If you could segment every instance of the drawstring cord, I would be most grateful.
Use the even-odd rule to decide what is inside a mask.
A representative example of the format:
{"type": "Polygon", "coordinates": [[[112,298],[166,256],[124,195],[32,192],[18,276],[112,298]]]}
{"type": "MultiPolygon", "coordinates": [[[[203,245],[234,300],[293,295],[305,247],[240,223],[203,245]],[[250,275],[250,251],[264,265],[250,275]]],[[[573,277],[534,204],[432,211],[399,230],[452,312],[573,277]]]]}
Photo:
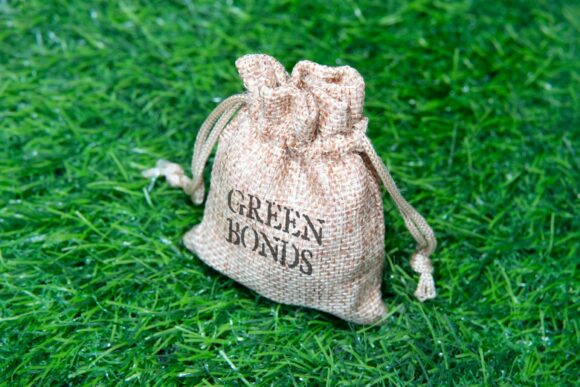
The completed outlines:
{"type": "Polygon", "coordinates": [[[410,264],[413,270],[420,275],[419,282],[414,295],[422,302],[436,297],[436,291],[433,276],[433,267],[429,257],[435,249],[437,242],[433,231],[426,221],[404,198],[397,187],[395,182],[390,173],[376,152],[372,144],[366,135],[361,135],[361,144],[363,151],[369,158],[374,168],[394,202],[402,216],[405,224],[407,228],[417,243],[417,248],[410,261],[410,264]]]}
{"type": "Polygon", "coordinates": [[[186,194],[190,195],[195,204],[201,204],[204,198],[205,192],[203,177],[203,171],[208,158],[220,135],[233,116],[246,101],[246,97],[242,94],[238,94],[230,97],[221,102],[207,118],[199,129],[194,148],[191,167],[193,179],[191,179],[185,175],[183,169],[180,165],[162,159],[158,160],[155,167],[142,172],[142,175],[146,178],[155,178],[164,176],[171,187],[182,188],[186,194]]]}

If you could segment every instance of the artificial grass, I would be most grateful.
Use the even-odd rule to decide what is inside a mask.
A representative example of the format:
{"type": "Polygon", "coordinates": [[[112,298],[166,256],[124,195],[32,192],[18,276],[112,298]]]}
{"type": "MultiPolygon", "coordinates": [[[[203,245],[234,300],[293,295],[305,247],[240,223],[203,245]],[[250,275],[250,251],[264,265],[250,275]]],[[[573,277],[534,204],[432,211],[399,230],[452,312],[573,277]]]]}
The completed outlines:
{"type": "Polygon", "coordinates": [[[102,2],[32,0],[25,2],[0,1],[0,379],[3,384],[270,384],[353,385],[415,384],[556,385],[576,383],[579,366],[579,212],[578,41],[580,10],[576,2],[534,1],[487,2],[483,1],[243,2],[146,1],[102,2]],[[197,128],[219,100],[243,90],[232,62],[243,53],[270,53],[289,67],[302,58],[329,65],[348,64],[360,70],[367,82],[366,114],[370,117],[369,135],[408,199],[427,217],[437,234],[440,246],[434,257],[439,298],[422,305],[411,296],[417,279],[407,263],[414,244],[385,193],[387,267],[382,290],[391,314],[387,326],[354,326],[317,311],[274,304],[208,268],[182,246],[181,236],[202,217],[203,207],[194,207],[182,193],[161,183],[152,188],[139,174],[161,156],[188,165],[197,128]]]}

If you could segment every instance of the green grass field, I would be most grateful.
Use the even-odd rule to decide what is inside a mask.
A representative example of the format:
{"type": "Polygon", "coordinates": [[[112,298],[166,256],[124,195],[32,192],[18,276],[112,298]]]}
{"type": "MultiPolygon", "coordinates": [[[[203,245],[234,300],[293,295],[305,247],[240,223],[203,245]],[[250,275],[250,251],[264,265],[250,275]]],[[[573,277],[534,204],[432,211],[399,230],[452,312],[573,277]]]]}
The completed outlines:
{"type": "Polygon", "coordinates": [[[580,193],[579,58],[580,8],[576,2],[536,1],[321,1],[133,1],[113,2],[1,0],[0,11],[0,385],[210,384],[257,385],[571,385],[577,383],[580,364],[579,289],[580,193]],[[370,138],[410,202],[429,220],[440,241],[434,260],[439,297],[422,305],[412,295],[417,279],[407,263],[414,243],[384,192],[387,235],[383,294],[391,313],[387,326],[353,326],[324,313],[273,303],[205,266],[182,245],[181,237],[203,215],[203,206],[194,206],[183,193],[160,182],[151,190],[139,172],[164,157],[188,166],[198,126],[221,99],[244,90],[233,65],[237,56],[260,52],[275,56],[289,68],[305,58],[329,65],[350,64],[366,78],[370,138]]]}

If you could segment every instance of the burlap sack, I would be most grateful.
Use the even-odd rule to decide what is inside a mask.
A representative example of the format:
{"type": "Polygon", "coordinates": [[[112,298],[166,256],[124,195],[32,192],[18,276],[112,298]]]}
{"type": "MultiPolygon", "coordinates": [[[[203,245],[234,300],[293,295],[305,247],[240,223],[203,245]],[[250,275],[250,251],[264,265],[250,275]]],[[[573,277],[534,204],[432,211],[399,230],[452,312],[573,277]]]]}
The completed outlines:
{"type": "Polygon", "coordinates": [[[348,66],[329,67],[306,61],[297,63],[290,76],[279,62],[267,55],[248,55],[236,60],[236,66],[248,92],[225,99],[201,126],[196,140],[192,165],[193,181],[186,176],[178,165],[160,159],[156,168],[144,172],[145,177],[165,176],[172,186],[183,188],[197,204],[202,203],[204,195],[203,168],[219,138],[203,220],[184,236],[186,247],[216,270],[274,301],[318,309],[352,322],[364,324],[379,321],[386,311],[381,296],[381,287],[384,259],[384,220],[380,186],[381,180],[393,199],[418,245],[411,261],[412,268],[421,275],[415,295],[422,301],[436,296],[429,257],[436,245],[433,232],[426,222],[404,199],[366,136],[367,120],[363,115],[364,81],[357,71],[348,66]]]}

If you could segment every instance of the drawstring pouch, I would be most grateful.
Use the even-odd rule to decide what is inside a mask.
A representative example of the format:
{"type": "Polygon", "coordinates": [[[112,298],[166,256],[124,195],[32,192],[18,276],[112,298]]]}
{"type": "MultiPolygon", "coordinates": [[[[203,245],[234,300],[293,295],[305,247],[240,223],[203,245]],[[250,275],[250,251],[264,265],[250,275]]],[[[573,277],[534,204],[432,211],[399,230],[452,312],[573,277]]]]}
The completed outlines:
{"type": "Polygon", "coordinates": [[[182,188],[195,204],[202,204],[205,194],[203,171],[214,146],[218,144],[202,221],[184,235],[185,246],[209,266],[266,297],[280,303],[309,307],[329,313],[354,323],[369,324],[383,320],[386,310],[381,294],[384,260],[384,214],[380,186],[384,185],[417,245],[409,264],[419,277],[415,296],[421,301],[434,298],[436,294],[430,257],[437,245],[434,233],[423,217],[405,200],[366,134],[368,120],[363,114],[365,85],[362,76],[350,66],[330,67],[307,61],[297,62],[290,76],[278,61],[268,55],[245,55],[235,62],[247,92],[227,98],[210,114],[198,132],[192,159],[192,178],[187,177],[179,165],[163,160],[158,161],[156,167],[143,172],[145,178],[165,177],[170,186],[182,188]]]}

